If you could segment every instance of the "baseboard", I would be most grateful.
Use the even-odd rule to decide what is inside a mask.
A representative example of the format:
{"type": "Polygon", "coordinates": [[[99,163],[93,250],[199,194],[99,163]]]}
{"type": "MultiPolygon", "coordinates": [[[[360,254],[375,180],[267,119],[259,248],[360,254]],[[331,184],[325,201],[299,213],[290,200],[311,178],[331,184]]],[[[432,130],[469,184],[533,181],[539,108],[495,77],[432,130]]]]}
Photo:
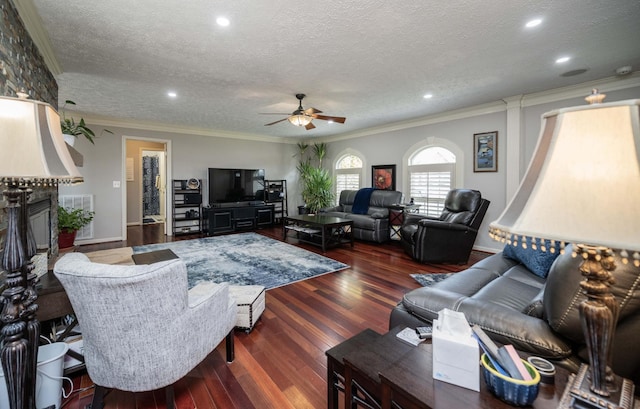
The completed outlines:
{"type": "Polygon", "coordinates": [[[76,240],[75,243],[77,245],[81,245],[96,244],[110,242],[117,241],[121,241],[126,240],[122,237],[113,237],[111,238],[90,239],[80,240],[76,240]]]}

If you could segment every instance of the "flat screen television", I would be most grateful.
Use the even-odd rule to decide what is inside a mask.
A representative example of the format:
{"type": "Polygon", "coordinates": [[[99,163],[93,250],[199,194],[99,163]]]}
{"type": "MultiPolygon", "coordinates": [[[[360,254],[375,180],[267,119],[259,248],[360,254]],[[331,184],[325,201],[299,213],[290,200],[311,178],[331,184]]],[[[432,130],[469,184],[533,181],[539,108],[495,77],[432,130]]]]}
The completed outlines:
{"type": "Polygon", "coordinates": [[[236,169],[208,168],[209,195],[209,204],[214,205],[218,203],[240,202],[264,200],[264,169],[236,169]]]}

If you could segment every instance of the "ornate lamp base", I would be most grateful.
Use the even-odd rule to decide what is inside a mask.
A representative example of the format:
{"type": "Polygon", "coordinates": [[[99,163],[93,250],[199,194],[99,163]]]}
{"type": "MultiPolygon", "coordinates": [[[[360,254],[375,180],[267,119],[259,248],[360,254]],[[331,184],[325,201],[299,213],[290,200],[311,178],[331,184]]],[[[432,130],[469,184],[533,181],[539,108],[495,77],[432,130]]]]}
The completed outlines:
{"type": "Polygon", "coordinates": [[[562,409],[633,409],[634,405],[634,384],[630,380],[614,375],[614,386],[610,392],[610,396],[606,397],[593,393],[590,389],[591,382],[588,378],[589,370],[589,365],[582,364],[577,374],[570,376],[565,390],[558,407],[562,409]]]}

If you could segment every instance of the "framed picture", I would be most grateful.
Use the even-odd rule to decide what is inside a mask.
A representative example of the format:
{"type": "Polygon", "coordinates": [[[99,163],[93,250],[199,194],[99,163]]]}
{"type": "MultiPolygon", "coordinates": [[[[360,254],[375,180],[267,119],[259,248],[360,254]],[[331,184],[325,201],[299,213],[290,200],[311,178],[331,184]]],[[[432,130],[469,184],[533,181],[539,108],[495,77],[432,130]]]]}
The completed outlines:
{"type": "Polygon", "coordinates": [[[396,165],[376,165],[372,167],[372,187],[377,189],[386,190],[396,190],[396,165]]]}
{"type": "Polygon", "coordinates": [[[497,154],[498,142],[498,132],[496,131],[481,133],[474,134],[474,172],[496,172],[498,169],[498,158],[497,154]]]}

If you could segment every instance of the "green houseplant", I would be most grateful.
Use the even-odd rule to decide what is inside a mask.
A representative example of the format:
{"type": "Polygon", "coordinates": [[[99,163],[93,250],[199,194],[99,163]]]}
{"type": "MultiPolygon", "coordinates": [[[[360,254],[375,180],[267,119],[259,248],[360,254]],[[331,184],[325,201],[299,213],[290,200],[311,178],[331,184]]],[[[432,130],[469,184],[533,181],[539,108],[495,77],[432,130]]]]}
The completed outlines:
{"type": "Polygon", "coordinates": [[[58,239],[58,244],[59,248],[63,248],[72,247],[78,230],[90,223],[94,217],[94,212],[81,209],[72,209],[59,206],[58,209],[58,228],[59,232],[58,239]]]}
{"type": "MultiPolygon", "coordinates": [[[[66,100],[62,108],[61,126],[63,134],[68,135],[75,137],[82,135],[86,137],[92,144],[96,144],[94,143],[95,133],[91,129],[87,127],[83,118],[81,118],[78,123],[72,118],[67,118],[64,110],[67,105],[76,105],[74,101],[66,100]]],[[[103,132],[114,133],[109,130],[104,129],[103,132]]],[[[74,143],[70,143],[71,146],[74,143]]]]}
{"type": "Polygon", "coordinates": [[[322,161],[326,155],[326,143],[317,143],[312,146],[312,152],[308,151],[310,144],[302,143],[298,143],[299,155],[299,161],[297,167],[299,173],[302,186],[301,196],[305,204],[306,213],[316,213],[319,209],[331,206],[334,196],[332,185],[331,173],[322,167],[322,161]]]}

